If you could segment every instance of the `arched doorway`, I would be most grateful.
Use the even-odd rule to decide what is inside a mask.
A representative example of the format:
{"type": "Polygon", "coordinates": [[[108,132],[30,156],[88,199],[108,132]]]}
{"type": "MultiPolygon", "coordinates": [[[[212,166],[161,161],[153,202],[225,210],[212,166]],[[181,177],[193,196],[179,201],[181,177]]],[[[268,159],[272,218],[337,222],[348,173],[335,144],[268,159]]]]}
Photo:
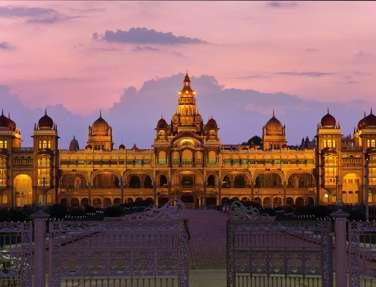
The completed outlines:
{"type": "Polygon", "coordinates": [[[15,203],[16,207],[21,207],[25,205],[30,205],[33,203],[32,192],[32,180],[30,176],[25,174],[19,174],[21,175],[17,175],[14,179],[14,183],[15,203]]]}

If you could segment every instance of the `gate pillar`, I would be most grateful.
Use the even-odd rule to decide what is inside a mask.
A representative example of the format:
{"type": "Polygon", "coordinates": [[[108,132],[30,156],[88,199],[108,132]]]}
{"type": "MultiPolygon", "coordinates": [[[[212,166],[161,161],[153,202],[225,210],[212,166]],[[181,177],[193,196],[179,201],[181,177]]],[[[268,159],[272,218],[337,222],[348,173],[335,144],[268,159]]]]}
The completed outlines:
{"type": "Polygon", "coordinates": [[[340,209],[330,215],[335,219],[335,262],[336,282],[336,286],[347,286],[347,278],[346,273],[348,261],[347,255],[346,240],[346,230],[347,220],[348,214],[340,209]]]}
{"type": "Polygon", "coordinates": [[[46,273],[45,262],[45,250],[46,246],[45,242],[46,236],[46,221],[49,215],[42,211],[44,210],[40,210],[35,213],[32,216],[33,221],[34,225],[34,270],[33,269],[34,275],[34,287],[45,287],[46,282],[45,277],[46,273]]]}

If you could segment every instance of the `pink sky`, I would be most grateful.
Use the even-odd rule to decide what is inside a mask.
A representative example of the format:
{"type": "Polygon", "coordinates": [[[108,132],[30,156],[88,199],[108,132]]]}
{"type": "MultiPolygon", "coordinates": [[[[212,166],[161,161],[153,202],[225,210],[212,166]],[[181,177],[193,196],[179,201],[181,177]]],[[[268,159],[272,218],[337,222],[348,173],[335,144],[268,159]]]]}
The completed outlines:
{"type": "Polygon", "coordinates": [[[364,100],[375,106],[376,28],[376,2],[285,2],[278,4],[267,2],[111,2],[30,2],[0,2],[0,44],[5,41],[10,47],[0,49],[0,85],[6,85],[27,104],[36,107],[55,104],[61,104],[75,112],[86,113],[103,108],[108,108],[120,98],[125,88],[131,86],[139,87],[147,80],[187,71],[194,75],[210,74],[226,87],[252,89],[264,92],[283,92],[321,101],[335,101],[364,100]],[[161,32],[171,32],[175,35],[201,39],[208,43],[202,44],[169,45],[112,43],[93,39],[93,32],[101,35],[107,30],[128,30],[135,27],[143,27],[161,32]],[[4,8],[37,7],[45,9],[60,19],[49,22],[35,21],[35,15],[4,15],[4,8]],[[134,51],[135,47],[153,47],[154,51],[134,51]]]}

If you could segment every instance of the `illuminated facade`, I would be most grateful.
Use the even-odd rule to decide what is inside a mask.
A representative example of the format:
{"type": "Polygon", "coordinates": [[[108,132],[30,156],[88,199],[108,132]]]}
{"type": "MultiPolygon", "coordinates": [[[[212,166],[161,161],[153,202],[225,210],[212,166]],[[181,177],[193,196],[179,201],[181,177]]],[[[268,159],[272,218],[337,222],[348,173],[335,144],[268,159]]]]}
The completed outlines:
{"type": "Polygon", "coordinates": [[[340,202],[347,204],[365,204],[368,193],[368,204],[376,204],[376,119],[372,112],[361,120],[352,137],[343,137],[339,124],[329,112],[323,117],[317,128],[317,134],[314,147],[296,148],[288,147],[284,127],[274,114],[262,129],[262,145],[223,145],[220,140],[216,121],[212,117],[205,124],[196,107],[196,93],[191,87],[190,78],[186,75],[179,95],[177,109],[169,125],[163,117],[157,122],[154,143],[151,149],[127,148],[123,144],[115,148],[112,139],[112,128],[101,115],[89,128],[88,139],[84,149],[80,149],[78,141],[73,137],[68,150],[58,148],[58,129],[47,113],[34,125],[33,148],[21,148],[21,134],[13,120],[3,114],[0,118],[0,201],[3,206],[20,206],[39,203],[60,203],[73,207],[87,206],[102,207],[143,200],[149,200],[159,205],[171,199],[180,198],[191,207],[213,206],[235,198],[245,201],[257,202],[265,207],[294,206],[311,206],[319,204],[333,204],[340,202]]]}

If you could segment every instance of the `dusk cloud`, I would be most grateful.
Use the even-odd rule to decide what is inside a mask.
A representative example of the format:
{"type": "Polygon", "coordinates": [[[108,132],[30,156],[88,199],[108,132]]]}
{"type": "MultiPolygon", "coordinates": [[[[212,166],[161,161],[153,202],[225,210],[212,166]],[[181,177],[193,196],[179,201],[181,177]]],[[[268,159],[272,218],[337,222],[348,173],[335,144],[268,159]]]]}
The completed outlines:
{"type": "Polygon", "coordinates": [[[7,42],[3,41],[4,42],[0,42],[0,50],[12,50],[14,47],[7,42]]]}
{"type": "Polygon", "coordinates": [[[77,16],[70,16],[64,15],[53,9],[48,8],[34,7],[10,6],[0,6],[0,17],[9,18],[13,17],[16,18],[26,18],[28,23],[34,23],[49,24],[63,21],[79,17],[77,16]]]}
{"type": "MultiPolygon", "coordinates": [[[[220,85],[214,77],[205,75],[198,77],[192,77],[192,87],[197,91],[197,102],[199,111],[206,122],[211,115],[216,119],[220,128],[221,142],[236,144],[247,140],[255,134],[261,135],[263,126],[271,116],[274,109],[278,118],[285,124],[289,144],[298,144],[302,137],[308,136],[312,137],[315,133],[316,126],[328,107],[340,122],[345,134],[350,133],[361,117],[362,112],[368,104],[360,101],[356,101],[344,103],[324,102],[309,100],[287,93],[271,93],[258,91],[250,89],[229,89],[220,85]]],[[[169,122],[176,109],[178,98],[177,92],[182,85],[183,73],[172,76],[146,81],[141,88],[127,87],[120,99],[110,109],[102,110],[103,116],[113,128],[115,148],[122,142],[129,147],[136,143],[139,147],[151,147],[155,134],[155,126],[161,115],[169,122]]],[[[61,148],[67,148],[72,137],[76,136],[81,146],[85,146],[88,132],[88,127],[98,116],[98,111],[87,115],[80,115],[74,114],[61,105],[47,107],[48,112],[57,124],[60,137],[60,144],[61,148]]],[[[0,97],[5,113],[10,112],[12,117],[20,128],[26,144],[30,145],[33,125],[43,114],[44,107],[34,109],[21,103],[16,95],[11,93],[7,87],[0,85],[0,97]]]]}
{"type": "Polygon", "coordinates": [[[296,77],[305,77],[316,78],[324,76],[329,76],[334,75],[334,73],[324,72],[313,71],[295,72],[286,71],[282,72],[277,72],[274,74],[278,75],[296,77]]]}
{"type": "Polygon", "coordinates": [[[192,44],[200,44],[205,43],[202,39],[195,38],[184,36],[179,36],[174,34],[170,32],[161,32],[151,29],[140,27],[132,28],[126,31],[122,30],[111,31],[107,29],[104,34],[100,36],[97,32],[93,34],[93,39],[99,39],[108,42],[126,44],[146,44],[169,45],[192,44]]]}
{"type": "Polygon", "coordinates": [[[267,2],[267,4],[268,7],[279,8],[284,8],[295,7],[299,4],[296,2],[280,1],[271,1],[267,2]]]}

